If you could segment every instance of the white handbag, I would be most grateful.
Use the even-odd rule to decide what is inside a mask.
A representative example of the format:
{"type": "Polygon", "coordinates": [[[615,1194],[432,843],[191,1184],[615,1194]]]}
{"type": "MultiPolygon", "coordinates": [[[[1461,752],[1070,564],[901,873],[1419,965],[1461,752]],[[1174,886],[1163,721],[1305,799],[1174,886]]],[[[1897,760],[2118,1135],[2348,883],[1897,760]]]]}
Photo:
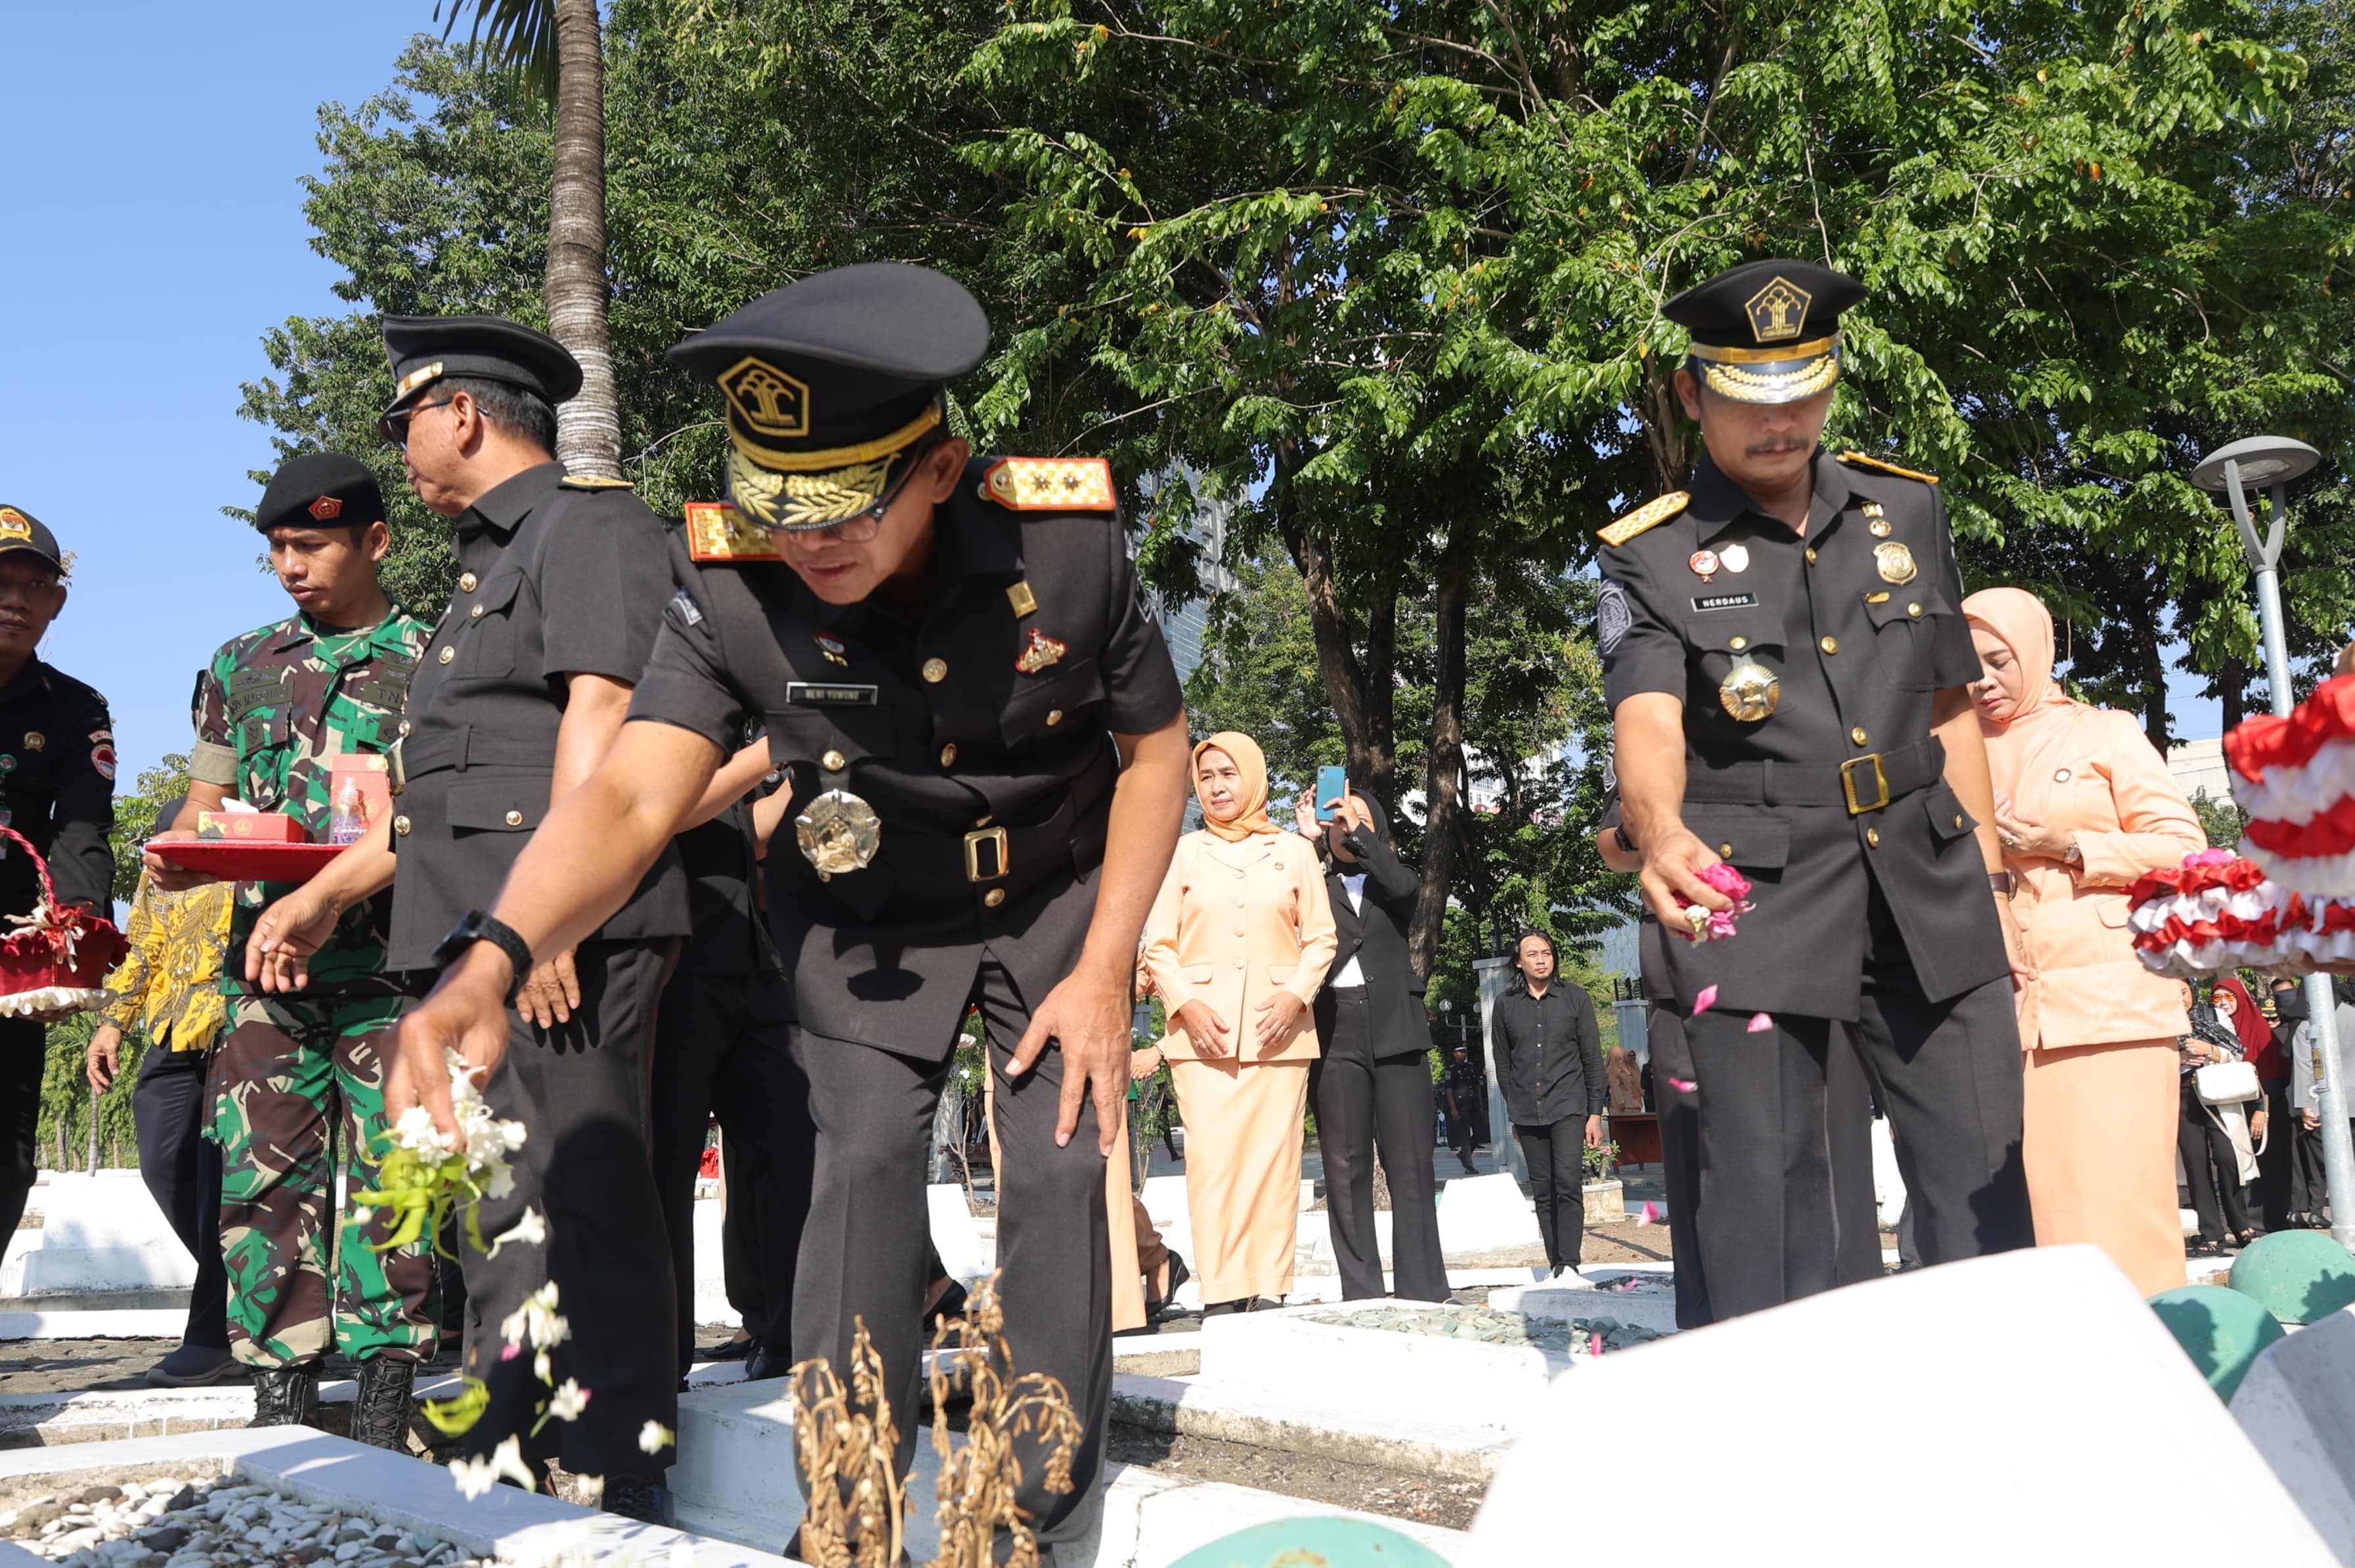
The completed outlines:
{"type": "Polygon", "coordinates": [[[2209,1106],[2235,1105],[2262,1098],[2262,1089],[2254,1065],[2243,1060],[2210,1063],[2197,1068],[2194,1075],[2196,1090],[2202,1103],[2209,1106]]]}

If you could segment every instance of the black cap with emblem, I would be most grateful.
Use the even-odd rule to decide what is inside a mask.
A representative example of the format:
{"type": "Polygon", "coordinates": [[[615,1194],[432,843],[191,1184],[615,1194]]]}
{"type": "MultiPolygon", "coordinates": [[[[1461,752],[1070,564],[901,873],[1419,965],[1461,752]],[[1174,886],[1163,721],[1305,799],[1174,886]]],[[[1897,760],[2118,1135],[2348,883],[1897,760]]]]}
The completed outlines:
{"type": "Polygon", "coordinates": [[[1738,401],[1772,404],[1796,401],[1828,390],[1838,379],[1842,358],[1838,325],[1838,314],[1863,300],[1866,291],[1857,281],[1825,266],[1802,261],[1765,260],[1736,266],[1665,302],[1662,314],[1691,331],[1689,367],[1710,389],[1738,401]]]}
{"type": "Polygon", "coordinates": [[[360,526],[387,519],[379,485],[371,471],[354,458],[336,453],[311,453],[290,459],[273,474],[255,512],[255,527],[264,534],[280,527],[360,526]]]}
{"type": "Polygon", "coordinates": [[[0,504],[0,555],[20,552],[37,556],[62,575],[64,571],[63,556],[53,534],[37,519],[16,506],[0,504]]]}
{"type": "Polygon", "coordinates": [[[749,516],[772,528],[808,529],[832,526],[870,507],[886,493],[896,460],[920,450],[943,422],[940,389],[978,364],[988,347],[988,321],[977,301],[959,283],[926,267],[868,262],[823,272],[762,296],[667,351],[683,368],[722,390],[731,440],[728,473],[730,497],[749,516]]]}
{"type": "Polygon", "coordinates": [[[434,383],[453,377],[500,382],[529,391],[552,406],[575,397],[581,386],[582,373],[573,355],[552,337],[496,316],[387,316],[382,319],[382,334],[395,382],[396,395],[378,428],[387,440],[397,440],[389,418],[426,395],[434,383]]]}

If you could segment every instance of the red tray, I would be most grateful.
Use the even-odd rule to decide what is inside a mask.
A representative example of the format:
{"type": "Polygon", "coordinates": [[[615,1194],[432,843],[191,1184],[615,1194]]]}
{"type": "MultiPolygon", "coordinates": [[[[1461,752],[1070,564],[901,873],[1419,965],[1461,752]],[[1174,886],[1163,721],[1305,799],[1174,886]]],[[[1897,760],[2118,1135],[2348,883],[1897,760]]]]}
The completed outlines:
{"type": "Polygon", "coordinates": [[[301,884],[316,875],[347,846],[331,844],[235,842],[225,841],[175,840],[151,843],[148,847],[169,863],[226,880],[301,884]]]}

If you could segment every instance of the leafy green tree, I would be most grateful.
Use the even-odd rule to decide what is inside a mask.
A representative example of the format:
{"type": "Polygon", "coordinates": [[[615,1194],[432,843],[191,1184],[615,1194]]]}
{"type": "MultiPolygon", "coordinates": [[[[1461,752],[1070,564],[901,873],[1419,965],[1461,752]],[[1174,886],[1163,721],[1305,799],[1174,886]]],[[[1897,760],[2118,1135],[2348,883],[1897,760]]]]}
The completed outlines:
{"type": "Polygon", "coordinates": [[[141,874],[141,844],[156,831],[170,824],[158,821],[161,807],[185,797],[190,785],[189,757],[181,753],[166,753],[158,764],[142,770],[131,790],[119,790],[114,799],[115,825],[110,840],[114,866],[114,898],[126,906],[134,897],[141,874]]]}

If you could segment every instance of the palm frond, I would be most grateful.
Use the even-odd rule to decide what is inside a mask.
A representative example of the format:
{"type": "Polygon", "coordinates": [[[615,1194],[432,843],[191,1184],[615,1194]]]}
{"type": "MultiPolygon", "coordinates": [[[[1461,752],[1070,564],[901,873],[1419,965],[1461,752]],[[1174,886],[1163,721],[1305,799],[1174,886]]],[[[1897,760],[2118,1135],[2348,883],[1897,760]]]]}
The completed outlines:
{"type": "Polygon", "coordinates": [[[559,76],[556,0],[435,0],[434,18],[442,21],[447,9],[443,37],[446,43],[466,14],[471,13],[470,44],[481,47],[488,63],[516,72],[532,90],[554,101],[559,76]]]}

